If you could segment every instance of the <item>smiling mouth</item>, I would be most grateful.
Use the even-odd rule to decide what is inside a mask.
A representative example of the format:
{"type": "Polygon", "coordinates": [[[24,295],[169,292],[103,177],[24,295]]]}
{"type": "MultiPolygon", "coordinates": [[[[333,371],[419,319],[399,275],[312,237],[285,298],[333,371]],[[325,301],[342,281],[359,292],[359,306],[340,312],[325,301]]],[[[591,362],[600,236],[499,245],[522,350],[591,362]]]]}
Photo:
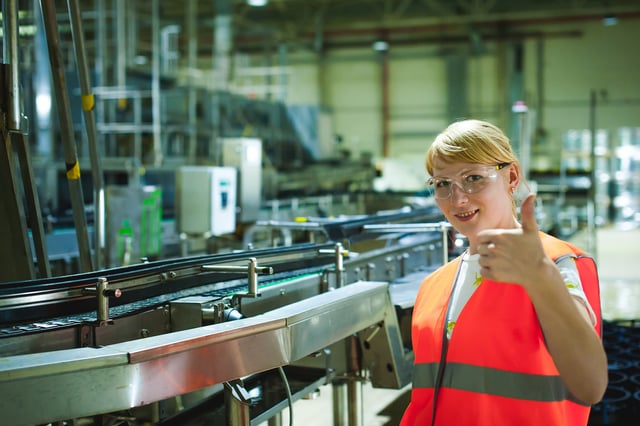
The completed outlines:
{"type": "Polygon", "coordinates": [[[455,215],[458,219],[462,220],[466,220],[474,216],[479,210],[475,209],[477,210],[469,211],[461,213],[455,215]]]}

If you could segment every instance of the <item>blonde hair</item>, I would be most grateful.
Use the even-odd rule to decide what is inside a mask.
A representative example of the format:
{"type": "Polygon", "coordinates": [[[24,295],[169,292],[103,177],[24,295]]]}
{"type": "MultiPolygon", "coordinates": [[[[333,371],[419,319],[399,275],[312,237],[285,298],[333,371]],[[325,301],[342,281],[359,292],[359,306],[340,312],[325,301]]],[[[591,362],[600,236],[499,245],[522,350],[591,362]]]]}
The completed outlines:
{"type": "MultiPolygon", "coordinates": [[[[520,169],[518,159],[510,143],[509,139],[502,130],[489,122],[478,120],[463,120],[451,124],[442,132],[436,138],[428,150],[426,156],[426,170],[432,177],[436,160],[447,162],[461,162],[491,165],[506,164],[515,164],[520,169]]],[[[515,216],[517,211],[516,200],[512,193],[512,211],[515,216]]],[[[528,188],[527,183],[521,178],[521,184],[528,188]]]]}
{"type": "Polygon", "coordinates": [[[478,120],[463,120],[451,124],[442,132],[436,138],[428,150],[426,156],[426,170],[432,176],[436,159],[448,162],[465,162],[492,165],[506,163],[518,163],[517,157],[511,146],[509,139],[502,130],[489,122],[478,120]]]}

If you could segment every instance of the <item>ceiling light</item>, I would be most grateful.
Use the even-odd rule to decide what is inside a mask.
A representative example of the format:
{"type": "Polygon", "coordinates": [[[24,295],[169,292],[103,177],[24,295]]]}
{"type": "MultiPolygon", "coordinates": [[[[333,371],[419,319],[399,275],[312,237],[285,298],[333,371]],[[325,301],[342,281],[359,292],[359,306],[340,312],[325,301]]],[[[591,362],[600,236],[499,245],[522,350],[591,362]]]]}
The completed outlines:
{"type": "Polygon", "coordinates": [[[247,4],[250,6],[256,7],[260,7],[264,6],[268,4],[268,0],[247,0],[247,4]]]}
{"type": "Polygon", "coordinates": [[[380,52],[384,52],[388,50],[389,46],[387,41],[381,40],[376,40],[372,45],[373,50],[380,52]]]}
{"type": "Polygon", "coordinates": [[[608,15],[604,17],[602,21],[604,26],[613,26],[617,24],[618,22],[617,16],[615,15],[608,15]]]}

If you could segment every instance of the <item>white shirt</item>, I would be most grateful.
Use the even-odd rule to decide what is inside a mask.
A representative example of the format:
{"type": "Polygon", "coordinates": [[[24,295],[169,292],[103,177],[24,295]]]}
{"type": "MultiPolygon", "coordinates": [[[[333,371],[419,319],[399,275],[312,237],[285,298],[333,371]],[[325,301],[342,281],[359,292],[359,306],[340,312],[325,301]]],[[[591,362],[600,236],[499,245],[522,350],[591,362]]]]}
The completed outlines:
{"type": "MultiPolygon", "coordinates": [[[[450,337],[460,313],[471,296],[479,286],[482,280],[480,273],[479,258],[479,254],[470,254],[466,251],[462,256],[458,277],[453,289],[447,321],[447,337],[450,337]]],[[[566,257],[556,264],[559,269],[569,293],[581,302],[587,310],[593,326],[595,326],[597,321],[595,314],[587,299],[582,286],[574,258],[566,257]]]]}

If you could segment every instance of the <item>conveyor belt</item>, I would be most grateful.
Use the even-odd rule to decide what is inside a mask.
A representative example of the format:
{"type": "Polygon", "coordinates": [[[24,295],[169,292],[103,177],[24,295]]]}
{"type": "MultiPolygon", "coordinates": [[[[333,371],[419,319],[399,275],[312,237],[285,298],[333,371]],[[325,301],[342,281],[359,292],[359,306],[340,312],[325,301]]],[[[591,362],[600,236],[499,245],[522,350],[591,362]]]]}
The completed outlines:
{"type": "MultiPolygon", "coordinates": [[[[243,267],[251,256],[256,258],[260,264],[271,266],[277,272],[284,272],[316,267],[332,262],[331,255],[321,255],[319,250],[330,250],[334,244],[306,244],[293,247],[274,248],[224,254],[158,261],[65,277],[50,278],[25,282],[0,283],[0,327],[4,328],[35,322],[45,322],[58,318],[84,314],[96,310],[96,301],[94,296],[87,294],[86,290],[95,287],[99,278],[105,278],[112,288],[126,285],[120,297],[110,299],[111,307],[128,305],[155,298],[160,301],[167,300],[167,295],[179,296],[179,292],[197,287],[220,283],[227,288],[231,279],[246,277],[246,274],[233,274],[201,271],[201,266],[213,263],[228,266],[238,265],[243,267]]],[[[280,274],[273,278],[281,278],[280,274]]]]}

